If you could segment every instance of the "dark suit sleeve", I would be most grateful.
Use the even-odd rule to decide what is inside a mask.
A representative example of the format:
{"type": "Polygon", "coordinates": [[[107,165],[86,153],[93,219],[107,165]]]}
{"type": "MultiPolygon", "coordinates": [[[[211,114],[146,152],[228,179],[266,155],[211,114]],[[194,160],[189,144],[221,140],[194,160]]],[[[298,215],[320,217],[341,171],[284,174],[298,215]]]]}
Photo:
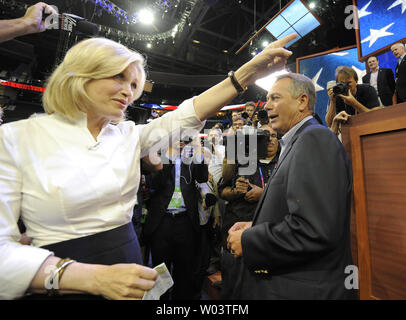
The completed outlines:
{"type": "Polygon", "coordinates": [[[286,196],[279,200],[285,202],[281,208],[287,208],[286,212],[271,213],[269,208],[259,212],[259,215],[268,215],[271,221],[274,214],[281,215],[280,221],[259,223],[242,233],[243,260],[250,271],[266,268],[272,274],[307,262],[328,252],[337,247],[339,243],[343,241],[345,222],[348,217],[348,206],[352,182],[349,166],[339,141],[332,133],[324,129],[316,129],[303,134],[295,143],[291,160],[286,171],[285,183],[278,185],[270,185],[268,192],[272,193],[271,187],[281,188],[286,196]]]}
{"type": "Polygon", "coordinates": [[[395,78],[392,69],[386,69],[386,73],[387,81],[389,87],[392,93],[393,94],[395,90],[395,78]]]}
{"type": "Polygon", "coordinates": [[[367,74],[363,76],[362,79],[362,83],[367,84],[369,84],[369,78],[368,74],[367,74]]]}

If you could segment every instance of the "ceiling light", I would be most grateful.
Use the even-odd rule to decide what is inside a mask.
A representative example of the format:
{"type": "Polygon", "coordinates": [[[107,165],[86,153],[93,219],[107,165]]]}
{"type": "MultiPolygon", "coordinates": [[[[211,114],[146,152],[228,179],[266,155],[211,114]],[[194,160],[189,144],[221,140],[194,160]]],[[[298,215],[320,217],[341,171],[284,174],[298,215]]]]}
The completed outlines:
{"type": "Polygon", "coordinates": [[[263,40],[262,45],[264,48],[268,46],[269,44],[269,42],[268,41],[264,41],[263,40]]]}
{"type": "Polygon", "coordinates": [[[228,50],[223,50],[223,53],[228,53],[228,50]]]}
{"type": "Polygon", "coordinates": [[[146,47],[148,48],[152,48],[152,44],[151,43],[147,43],[146,47]]]}
{"type": "Polygon", "coordinates": [[[309,5],[310,9],[314,9],[316,6],[317,5],[313,2],[312,1],[309,5]]]}
{"type": "Polygon", "coordinates": [[[149,25],[153,23],[154,19],[153,13],[149,10],[147,9],[143,9],[138,13],[139,19],[141,23],[149,25]]]}
{"type": "Polygon", "coordinates": [[[200,41],[196,40],[194,40],[191,42],[198,44],[200,44],[200,41]]]}
{"type": "Polygon", "coordinates": [[[259,79],[255,81],[255,84],[263,89],[268,92],[273,86],[275,84],[277,76],[287,73],[289,72],[286,70],[281,70],[276,72],[275,72],[266,77],[259,79]]]}

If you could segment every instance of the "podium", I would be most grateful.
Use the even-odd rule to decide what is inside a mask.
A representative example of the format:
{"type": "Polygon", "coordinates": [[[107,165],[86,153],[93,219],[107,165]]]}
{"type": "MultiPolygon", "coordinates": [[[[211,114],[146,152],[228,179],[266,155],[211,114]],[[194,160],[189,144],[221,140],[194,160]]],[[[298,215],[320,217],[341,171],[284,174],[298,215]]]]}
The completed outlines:
{"type": "Polygon", "coordinates": [[[342,127],[342,136],[343,144],[352,162],[354,183],[351,219],[351,231],[354,262],[358,267],[359,275],[359,287],[360,299],[406,299],[406,102],[382,109],[360,114],[351,118],[348,123],[342,127]]]}

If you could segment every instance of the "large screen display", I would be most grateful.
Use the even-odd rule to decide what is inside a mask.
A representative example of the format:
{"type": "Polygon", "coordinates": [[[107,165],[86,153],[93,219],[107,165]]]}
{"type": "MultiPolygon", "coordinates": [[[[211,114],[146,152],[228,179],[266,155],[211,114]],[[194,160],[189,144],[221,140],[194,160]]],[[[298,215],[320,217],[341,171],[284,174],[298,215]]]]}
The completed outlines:
{"type": "Polygon", "coordinates": [[[284,37],[293,33],[297,33],[299,36],[294,40],[287,44],[286,47],[288,47],[305,36],[309,33],[315,29],[320,26],[320,22],[304,4],[301,0],[295,0],[288,5],[275,17],[273,19],[265,28],[268,32],[270,32],[275,38],[280,39],[284,37]]]}

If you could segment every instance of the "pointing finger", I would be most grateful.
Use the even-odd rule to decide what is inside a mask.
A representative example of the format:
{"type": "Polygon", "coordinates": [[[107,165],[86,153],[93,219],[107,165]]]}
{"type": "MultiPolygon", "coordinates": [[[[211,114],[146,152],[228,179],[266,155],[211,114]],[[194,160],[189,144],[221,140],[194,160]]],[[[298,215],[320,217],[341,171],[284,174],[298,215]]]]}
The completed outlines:
{"type": "Polygon", "coordinates": [[[287,36],[274,42],[269,45],[269,47],[274,48],[279,48],[283,47],[290,42],[295,39],[298,35],[297,33],[293,33],[293,34],[287,36]]]}

